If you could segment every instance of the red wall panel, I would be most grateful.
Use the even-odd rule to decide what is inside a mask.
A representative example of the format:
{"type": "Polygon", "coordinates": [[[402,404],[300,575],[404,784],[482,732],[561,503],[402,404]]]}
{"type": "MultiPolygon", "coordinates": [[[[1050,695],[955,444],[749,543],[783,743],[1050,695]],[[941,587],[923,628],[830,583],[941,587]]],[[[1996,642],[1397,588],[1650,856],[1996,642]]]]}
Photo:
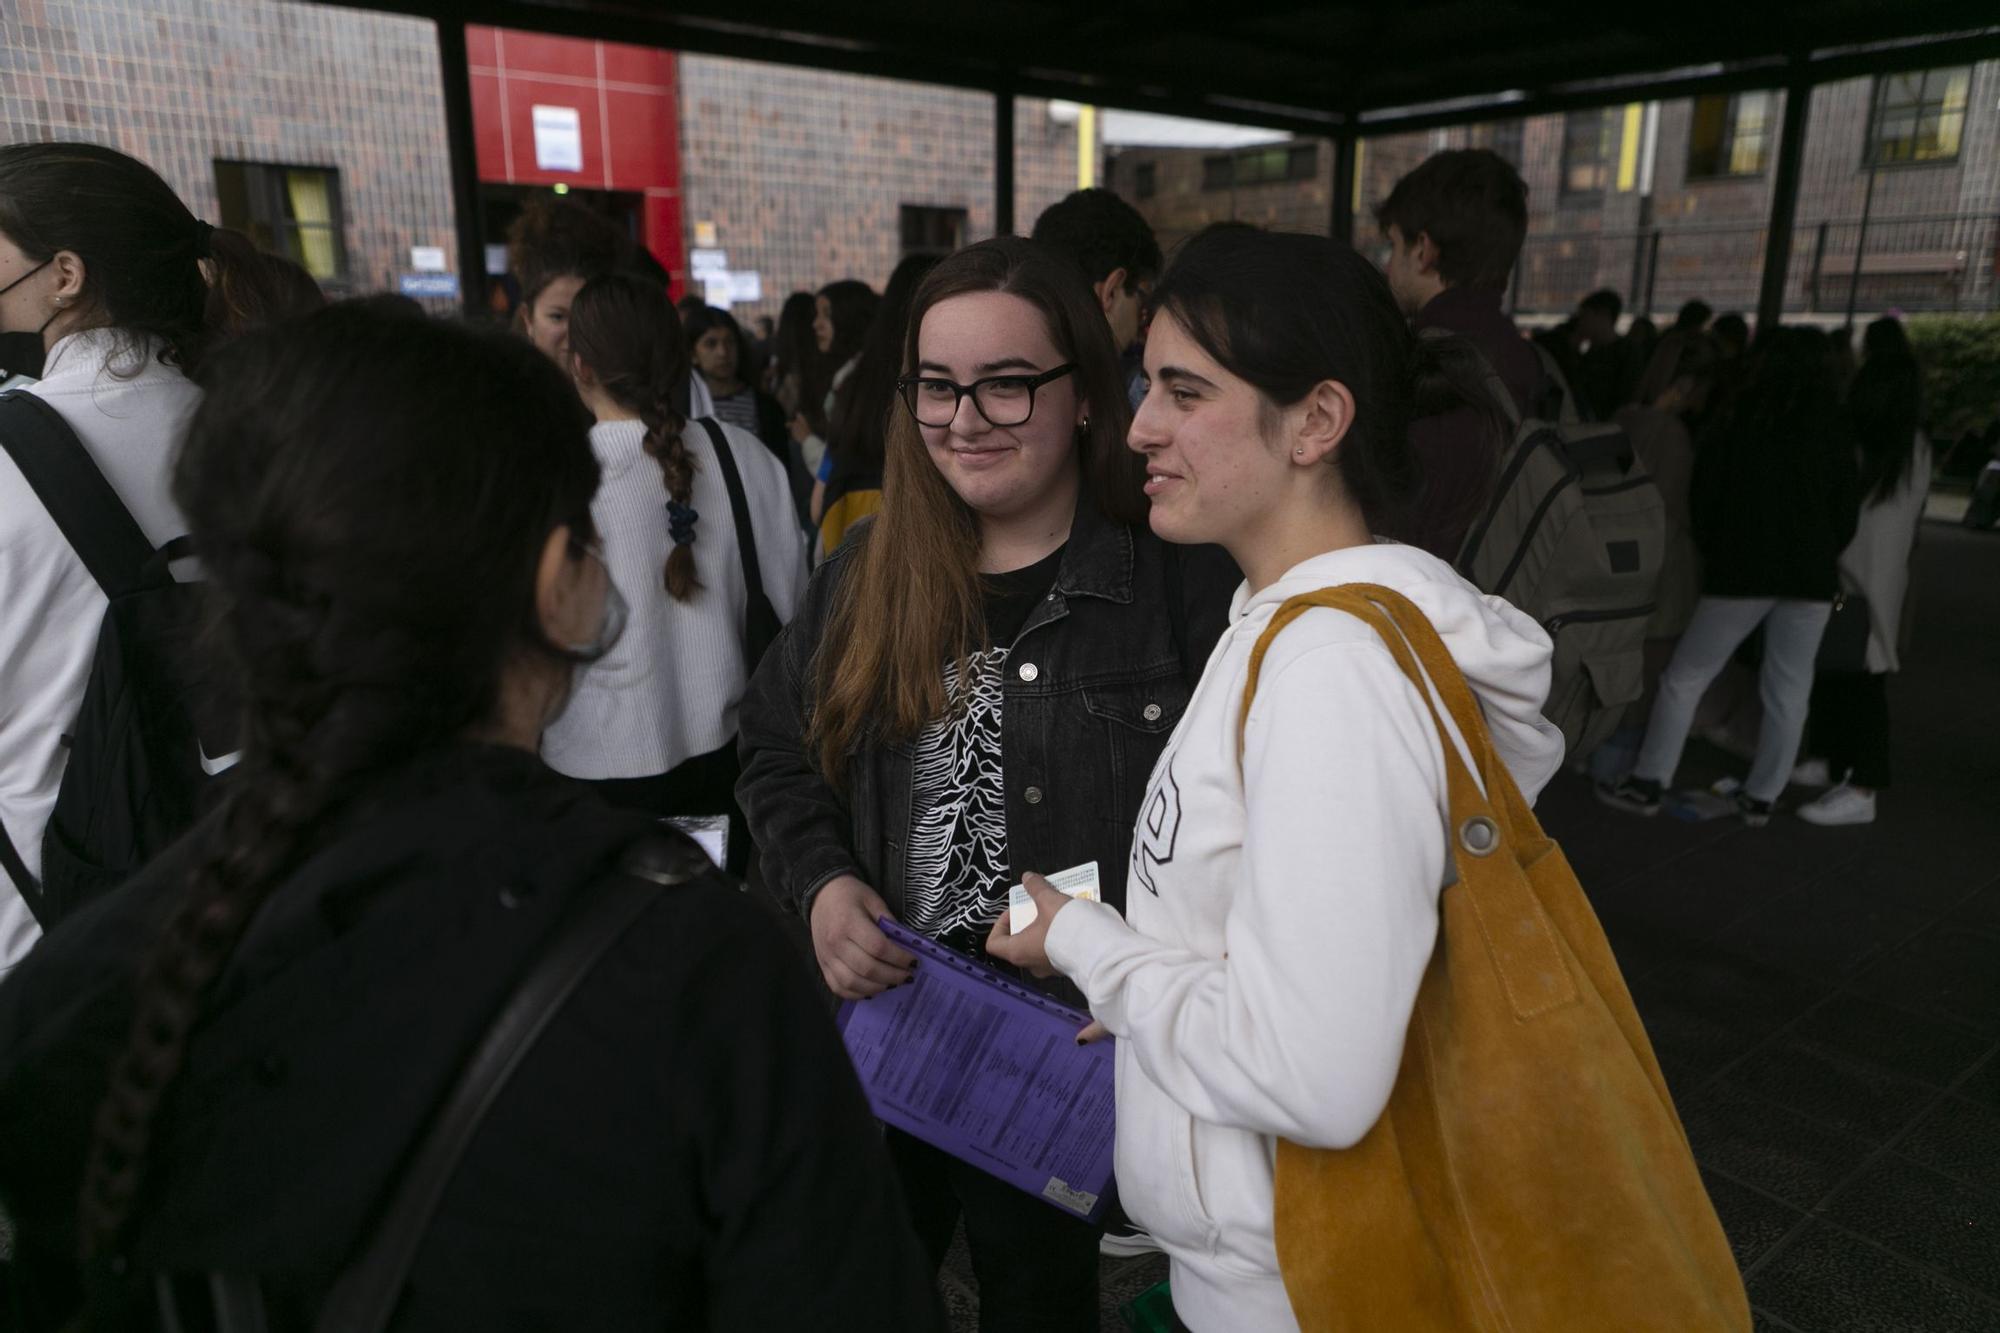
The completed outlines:
{"type": "Polygon", "coordinates": [[[569,184],[582,188],[679,190],[680,181],[675,54],[668,51],[472,26],[468,28],[479,171],[482,180],[516,184],[569,184]],[[582,172],[550,171],[536,166],[531,109],[536,104],[574,107],[579,112],[584,168],[582,172]]]}

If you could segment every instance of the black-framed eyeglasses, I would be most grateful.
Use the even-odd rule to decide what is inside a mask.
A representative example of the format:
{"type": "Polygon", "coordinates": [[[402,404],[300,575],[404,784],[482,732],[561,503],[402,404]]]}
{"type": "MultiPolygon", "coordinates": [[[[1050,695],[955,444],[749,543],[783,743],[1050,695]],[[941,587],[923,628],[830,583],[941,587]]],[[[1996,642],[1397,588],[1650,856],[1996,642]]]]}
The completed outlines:
{"type": "Polygon", "coordinates": [[[1075,363],[1067,363],[1035,375],[1005,375],[985,377],[967,386],[942,377],[908,376],[896,382],[900,397],[915,419],[924,427],[946,427],[954,420],[964,396],[970,394],[980,415],[993,427],[1021,426],[1031,418],[1037,389],[1075,371],[1075,363]]]}

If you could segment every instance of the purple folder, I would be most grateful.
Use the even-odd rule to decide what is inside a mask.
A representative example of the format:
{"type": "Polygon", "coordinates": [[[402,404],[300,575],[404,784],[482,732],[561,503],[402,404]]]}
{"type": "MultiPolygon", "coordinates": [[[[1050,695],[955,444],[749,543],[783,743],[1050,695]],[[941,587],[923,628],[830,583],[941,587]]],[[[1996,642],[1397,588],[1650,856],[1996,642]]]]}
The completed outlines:
{"type": "Polygon", "coordinates": [[[1075,1039],[1090,1017],[885,918],[879,924],[893,941],[919,959],[913,981],[867,1000],[842,1004],[837,1021],[875,1114],[883,1120],[1068,1212],[1094,1222],[1101,1213],[1112,1174],[1115,1091],[1111,1039],[1078,1046],[1075,1039]]]}

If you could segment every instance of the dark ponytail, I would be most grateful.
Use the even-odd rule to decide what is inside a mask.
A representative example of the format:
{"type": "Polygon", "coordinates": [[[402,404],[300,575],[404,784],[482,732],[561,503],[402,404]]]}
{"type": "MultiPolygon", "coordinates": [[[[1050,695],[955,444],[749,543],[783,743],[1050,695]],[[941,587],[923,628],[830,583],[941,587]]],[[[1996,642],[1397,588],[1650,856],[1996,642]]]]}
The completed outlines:
{"type": "Polygon", "coordinates": [[[159,359],[194,375],[215,331],[244,318],[238,302],[264,302],[271,279],[249,239],[198,220],[157,173],[131,157],[100,145],[77,143],[35,143],[0,146],[0,230],[34,263],[46,262],[63,250],[78,254],[86,270],[79,308],[90,326],[108,326],[133,339],[156,338],[163,343],[159,359]]]}
{"type": "Polygon", "coordinates": [[[494,718],[505,667],[526,650],[560,666],[575,657],[543,638],[535,612],[535,572],[550,533],[567,524],[575,542],[588,542],[597,471],[573,393],[556,368],[527,344],[412,316],[380,302],[352,302],[218,349],[213,385],[194,415],[175,473],[175,500],[187,516],[217,604],[216,642],[245,695],[242,761],[138,980],[133,1024],[96,1117],[79,1210],[85,1256],[114,1256],[139,1203],[157,1123],[206,998],[266,898],[310,852],[327,823],[381,774],[494,718]]]}
{"type": "Polygon", "coordinates": [[[1321,381],[1345,384],[1356,402],[1356,418],[1334,458],[1343,484],[1376,530],[1387,528],[1419,492],[1423,478],[1407,434],[1411,419],[1467,407],[1499,426],[1498,408],[1483,382],[1487,372],[1476,352],[1461,340],[1413,335],[1380,270],[1343,242],[1320,236],[1270,232],[1238,222],[1211,225],[1179,247],[1154,291],[1154,308],[1172,317],[1211,358],[1283,409],[1299,402],[1321,381]]]}
{"type": "Polygon", "coordinates": [[[659,463],[668,497],[668,520],[673,546],[664,565],[664,587],[676,601],[688,601],[700,588],[693,554],[697,513],[689,504],[696,464],[682,437],[687,423],[674,404],[674,394],[689,372],[689,355],[679,318],[659,286],[626,274],[608,274],[590,280],[579,291],[570,308],[568,334],[571,353],[615,402],[637,415],[645,426],[644,449],[659,463]]]}

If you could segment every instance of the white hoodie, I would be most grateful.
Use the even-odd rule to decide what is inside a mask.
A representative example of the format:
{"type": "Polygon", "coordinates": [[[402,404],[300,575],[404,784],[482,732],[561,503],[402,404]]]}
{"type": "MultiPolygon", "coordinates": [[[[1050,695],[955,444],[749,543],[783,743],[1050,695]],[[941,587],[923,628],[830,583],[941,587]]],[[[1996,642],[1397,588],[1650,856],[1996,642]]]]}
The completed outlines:
{"type": "Polygon", "coordinates": [[[1480,701],[1497,752],[1531,802],[1562,760],[1562,735],[1539,714],[1550,678],[1551,641],[1529,616],[1469,585],[1440,560],[1414,547],[1383,543],[1317,555],[1254,595],[1239,588],[1229,625],[1155,770],[1133,843],[1126,920],[1106,905],[1076,902],[1057,915],[1046,940],[1050,961],[1079,985],[1118,1042],[1116,1170],[1122,1205],[1169,1253],[1175,1310],[1195,1333],[1297,1328],[1279,1274],[1273,1235],[1273,1164],[1277,1137],[1329,1149],[1354,1145],[1384,1111],[1399,1067],[1409,1016],[1437,934],[1437,898],[1450,873],[1444,752],[1428,712],[1371,627],[1339,611],[1312,609],[1278,635],[1264,662],[1238,765],[1238,723],[1250,652],[1278,606],[1290,596],[1346,583],[1381,583],[1402,592],[1431,619],[1480,701]]]}

